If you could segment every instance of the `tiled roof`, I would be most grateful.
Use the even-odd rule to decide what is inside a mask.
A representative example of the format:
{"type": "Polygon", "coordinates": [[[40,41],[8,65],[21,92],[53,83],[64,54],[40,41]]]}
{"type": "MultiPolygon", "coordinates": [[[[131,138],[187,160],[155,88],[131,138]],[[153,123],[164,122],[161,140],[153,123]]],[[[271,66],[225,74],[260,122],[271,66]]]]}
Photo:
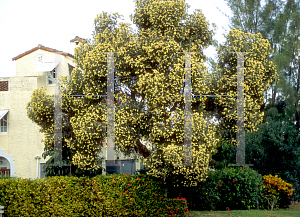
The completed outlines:
{"type": "Polygon", "coordinates": [[[86,39],[81,38],[77,36],[73,39],[69,41],[72,42],[77,41],[77,40],[81,42],[81,41],[86,39]]]}
{"type": "Polygon", "coordinates": [[[44,46],[39,44],[38,46],[34,48],[19,55],[11,59],[13,60],[13,61],[23,57],[24,56],[33,52],[39,49],[51,52],[60,53],[61,55],[68,56],[73,58],[75,57],[71,54],[65,52],[50,48],[44,46]]]}

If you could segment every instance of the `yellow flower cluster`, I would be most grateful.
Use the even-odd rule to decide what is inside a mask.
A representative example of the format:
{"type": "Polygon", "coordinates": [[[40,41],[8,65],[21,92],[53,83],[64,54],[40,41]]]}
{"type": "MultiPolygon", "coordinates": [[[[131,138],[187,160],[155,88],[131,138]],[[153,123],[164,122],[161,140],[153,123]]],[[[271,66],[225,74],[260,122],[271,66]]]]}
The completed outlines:
{"type": "MultiPolygon", "coordinates": [[[[226,37],[227,39],[224,45],[221,45],[218,51],[218,57],[221,61],[217,65],[217,69],[222,76],[217,82],[217,88],[228,94],[237,94],[237,62],[238,64],[237,52],[245,52],[244,59],[245,66],[243,70],[245,78],[244,82],[245,98],[244,106],[245,112],[245,122],[246,120],[245,130],[250,132],[257,131],[257,127],[263,120],[264,113],[260,112],[260,108],[263,103],[264,97],[264,92],[269,89],[270,83],[279,81],[279,76],[273,61],[268,59],[271,51],[270,43],[265,39],[262,38],[261,34],[255,34],[245,33],[240,30],[232,29],[226,37]]],[[[224,111],[222,113],[222,117],[224,118],[224,122],[229,123],[236,123],[237,118],[237,114],[236,110],[237,106],[236,98],[231,98],[228,97],[224,98],[216,98],[215,102],[220,106],[224,107],[224,111]]],[[[226,126],[228,130],[234,133],[236,130],[233,125],[226,126]]],[[[229,141],[232,145],[236,145],[236,140],[229,141]]]]}
{"type": "Polygon", "coordinates": [[[288,195],[288,196],[292,196],[293,192],[293,185],[289,183],[286,182],[279,177],[277,176],[279,175],[272,176],[271,174],[263,177],[263,188],[265,188],[269,193],[274,194],[278,193],[281,191],[288,195]]]}

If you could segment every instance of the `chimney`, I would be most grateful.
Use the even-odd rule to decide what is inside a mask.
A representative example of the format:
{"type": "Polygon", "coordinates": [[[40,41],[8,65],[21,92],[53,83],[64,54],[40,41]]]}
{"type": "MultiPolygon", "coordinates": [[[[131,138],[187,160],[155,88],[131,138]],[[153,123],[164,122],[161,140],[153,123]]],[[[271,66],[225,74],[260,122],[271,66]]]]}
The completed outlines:
{"type": "Polygon", "coordinates": [[[84,40],[86,40],[77,36],[73,39],[69,41],[72,43],[75,43],[74,52],[75,50],[75,48],[79,46],[79,43],[83,41],[84,40]]]}

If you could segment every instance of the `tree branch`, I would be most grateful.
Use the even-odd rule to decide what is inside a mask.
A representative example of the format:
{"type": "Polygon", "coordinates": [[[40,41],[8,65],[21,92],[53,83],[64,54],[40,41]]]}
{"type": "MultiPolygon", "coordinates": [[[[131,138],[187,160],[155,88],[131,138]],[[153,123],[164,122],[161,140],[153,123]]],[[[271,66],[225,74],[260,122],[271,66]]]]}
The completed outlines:
{"type": "Polygon", "coordinates": [[[135,145],[134,150],[141,154],[144,158],[146,158],[150,156],[150,152],[145,145],[142,144],[139,139],[138,139],[136,143],[136,147],[135,145]]]}

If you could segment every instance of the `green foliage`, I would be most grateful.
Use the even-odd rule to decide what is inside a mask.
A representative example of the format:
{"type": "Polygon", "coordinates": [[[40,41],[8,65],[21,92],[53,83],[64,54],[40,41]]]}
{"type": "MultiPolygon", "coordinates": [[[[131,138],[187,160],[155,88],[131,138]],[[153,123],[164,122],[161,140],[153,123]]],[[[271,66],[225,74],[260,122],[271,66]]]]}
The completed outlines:
{"type": "Polygon", "coordinates": [[[167,198],[159,179],[145,175],[131,176],[124,174],[119,175],[97,176],[91,179],[87,177],[67,177],[59,176],[38,180],[16,179],[0,179],[0,185],[1,205],[5,206],[5,214],[8,216],[58,216],[121,216],[158,216],[166,216],[173,213],[180,217],[186,214],[188,210],[185,198],[167,198]]]}
{"type": "Polygon", "coordinates": [[[216,191],[214,191],[214,186],[217,185],[217,181],[212,178],[212,171],[209,171],[207,176],[206,181],[201,182],[197,183],[197,186],[186,187],[181,184],[181,185],[177,186],[178,182],[180,184],[183,179],[182,175],[170,178],[171,177],[167,177],[165,181],[165,188],[167,191],[167,196],[170,197],[182,197],[187,198],[189,211],[190,210],[214,210],[216,205],[219,200],[219,197],[216,191]]]}
{"type": "Polygon", "coordinates": [[[246,133],[246,161],[254,164],[253,168],[262,175],[266,175],[270,174],[274,175],[278,175],[289,183],[296,187],[292,197],[299,201],[299,182],[300,172],[299,167],[300,162],[299,153],[300,149],[299,142],[300,137],[299,136],[298,131],[295,125],[285,117],[284,103],[280,102],[270,109],[266,110],[265,120],[263,124],[261,124],[259,131],[251,133],[246,133]]]}
{"type": "Polygon", "coordinates": [[[248,167],[230,167],[220,171],[217,175],[220,181],[218,186],[216,186],[220,195],[220,200],[218,205],[216,206],[218,210],[224,210],[228,208],[233,209],[252,209],[256,207],[257,203],[261,198],[260,193],[262,189],[262,178],[260,174],[248,167]]]}
{"type": "MultiPolygon", "coordinates": [[[[292,123],[285,118],[285,103],[281,101],[276,104],[275,107],[267,106],[264,118],[264,123],[259,126],[258,132],[246,133],[245,142],[246,143],[245,156],[246,163],[254,164],[253,169],[262,175],[266,175],[270,174],[274,175],[278,175],[295,187],[292,198],[295,200],[299,200],[299,166],[300,161],[298,153],[299,153],[299,147],[298,143],[299,137],[298,132],[293,123],[292,123]]],[[[227,167],[229,163],[235,163],[235,148],[223,141],[218,148],[218,152],[212,156],[210,166],[218,170],[227,167]]],[[[281,203],[279,207],[284,207],[281,203]]]]}
{"type": "Polygon", "coordinates": [[[227,210],[227,208],[234,209],[252,209],[256,207],[257,203],[264,200],[260,194],[262,187],[262,177],[255,171],[248,167],[231,167],[220,170],[210,171],[206,180],[206,181],[199,182],[196,186],[185,188],[187,187],[182,186],[175,188],[170,186],[168,190],[168,196],[173,197],[177,196],[187,198],[188,204],[188,208],[191,210],[227,210]]]}
{"type": "Polygon", "coordinates": [[[210,164],[210,166],[216,170],[220,170],[228,167],[229,164],[234,164],[236,161],[236,147],[230,145],[226,142],[222,142],[220,146],[218,146],[217,152],[214,156],[213,154],[210,164]]]}

